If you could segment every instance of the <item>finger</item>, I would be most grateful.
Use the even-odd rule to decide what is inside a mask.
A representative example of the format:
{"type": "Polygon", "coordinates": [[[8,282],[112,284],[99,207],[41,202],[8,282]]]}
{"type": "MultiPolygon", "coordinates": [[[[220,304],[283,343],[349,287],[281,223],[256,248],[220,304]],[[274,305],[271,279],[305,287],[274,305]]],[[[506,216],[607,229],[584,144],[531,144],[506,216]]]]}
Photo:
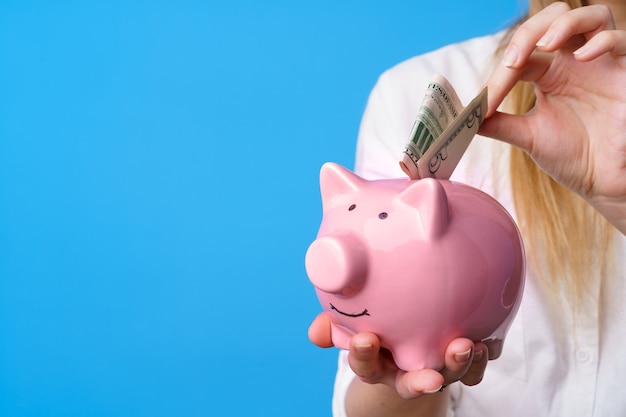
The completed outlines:
{"type": "Polygon", "coordinates": [[[320,347],[327,348],[333,346],[331,328],[331,321],[329,317],[324,313],[320,313],[314,320],[310,326],[308,330],[308,336],[312,343],[313,343],[320,347]]]}
{"type": "Polygon", "coordinates": [[[517,82],[526,76],[531,75],[536,79],[536,75],[547,69],[552,61],[552,57],[544,54],[539,54],[535,52],[537,42],[542,38],[555,19],[571,10],[567,3],[557,2],[549,5],[527,20],[516,30],[502,56],[502,63],[496,67],[487,84],[488,88],[488,111],[485,118],[491,117],[495,112],[506,96],[517,82]]]}
{"type": "Polygon", "coordinates": [[[376,335],[369,333],[359,333],[351,338],[349,350],[350,352],[348,359],[353,372],[365,382],[372,383],[386,382],[391,385],[391,380],[384,381],[385,375],[383,361],[380,354],[380,341],[376,335]]]}
{"type": "Polygon", "coordinates": [[[439,372],[429,369],[425,369],[408,372],[398,369],[388,351],[381,349],[378,337],[370,333],[359,333],[352,337],[350,345],[349,363],[354,373],[363,381],[367,383],[381,383],[395,389],[402,398],[411,399],[426,394],[435,393],[441,389],[443,382],[443,377],[439,372]]]}
{"type": "Polygon", "coordinates": [[[571,10],[567,4],[562,2],[557,2],[551,4],[521,24],[514,34],[503,54],[503,65],[512,68],[518,68],[522,67],[535,49],[537,44],[546,33],[554,20],[571,10]]]}
{"type": "Polygon", "coordinates": [[[431,369],[424,369],[410,372],[399,372],[395,385],[396,390],[401,397],[407,399],[417,398],[418,397],[427,394],[433,394],[440,391],[444,383],[444,377],[438,372],[431,369]]]}
{"type": "Polygon", "coordinates": [[[609,53],[616,56],[626,56],[626,31],[604,31],[599,33],[588,41],[586,44],[574,52],[576,59],[583,62],[588,62],[606,53],[609,53]]]}
{"type": "Polygon", "coordinates": [[[488,360],[488,347],[483,343],[476,343],[474,346],[474,352],[471,363],[466,373],[460,380],[464,384],[470,386],[476,385],[482,381],[488,360]]]}
{"type": "Polygon", "coordinates": [[[444,378],[446,385],[457,381],[462,378],[469,368],[471,364],[474,351],[474,344],[471,340],[463,338],[459,338],[452,341],[447,347],[444,358],[444,369],[440,371],[441,374],[444,378]]]}
{"type": "Polygon", "coordinates": [[[478,133],[482,135],[503,141],[520,148],[531,154],[533,139],[533,132],[528,122],[528,118],[524,115],[513,115],[497,112],[490,118],[484,121],[480,127],[478,133]]]}
{"type": "Polygon", "coordinates": [[[537,41],[536,45],[545,51],[554,51],[562,47],[575,35],[583,34],[587,40],[603,31],[615,29],[615,24],[609,8],[603,5],[594,5],[574,9],[556,18],[542,37],[537,41]]]}
{"type": "Polygon", "coordinates": [[[492,117],[506,96],[517,83],[519,81],[535,81],[545,74],[550,67],[554,58],[553,54],[540,52],[534,52],[527,60],[526,65],[521,68],[512,68],[501,65],[497,67],[491,75],[487,83],[488,91],[488,110],[486,118],[492,117]]]}

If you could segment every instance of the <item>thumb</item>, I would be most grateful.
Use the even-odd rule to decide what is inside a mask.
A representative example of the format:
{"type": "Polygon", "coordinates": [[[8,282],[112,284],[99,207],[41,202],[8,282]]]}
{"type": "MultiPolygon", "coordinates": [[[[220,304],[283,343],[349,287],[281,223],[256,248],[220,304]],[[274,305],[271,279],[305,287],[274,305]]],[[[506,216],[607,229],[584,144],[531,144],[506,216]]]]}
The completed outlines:
{"type": "Polygon", "coordinates": [[[308,330],[308,336],[311,342],[320,347],[326,348],[335,346],[332,341],[331,324],[331,319],[324,313],[320,313],[314,320],[310,326],[308,330]]]}
{"type": "Polygon", "coordinates": [[[528,152],[532,146],[532,130],[529,123],[528,115],[513,115],[500,112],[496,112],[482,123],[477,133],[481,135],[499,140],[520,148],[528,152]]]}

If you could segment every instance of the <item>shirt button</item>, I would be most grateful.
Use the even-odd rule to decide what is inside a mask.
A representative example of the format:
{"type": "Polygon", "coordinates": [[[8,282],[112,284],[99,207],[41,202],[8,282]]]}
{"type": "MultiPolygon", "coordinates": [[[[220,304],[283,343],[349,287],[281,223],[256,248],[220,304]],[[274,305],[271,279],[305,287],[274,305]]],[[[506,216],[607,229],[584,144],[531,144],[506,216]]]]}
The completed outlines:
{"type": "Polygon", "coordinates": [[[582,350],[578,350],[577,355],[577,360],[582,363],[586,362],[590,359],[590,355],[588,350],[580,349],[582,350]]]}

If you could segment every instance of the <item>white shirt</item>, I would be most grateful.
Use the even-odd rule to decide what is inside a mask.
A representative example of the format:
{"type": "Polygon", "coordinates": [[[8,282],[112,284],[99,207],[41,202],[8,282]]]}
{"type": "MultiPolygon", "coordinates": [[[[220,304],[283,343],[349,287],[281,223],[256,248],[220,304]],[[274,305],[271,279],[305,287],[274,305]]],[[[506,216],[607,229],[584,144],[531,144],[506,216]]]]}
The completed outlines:
{"type": "MultiPolygon", "coordinates": [[[[488,364],[484,379],[479,385],[469,388],[457,382],[449,387],[453,399],[450,414],[460,417],[473,416],[616,416],[626,416],[626,389],[621,385],[626,374],[626,244],[626,238],[620,234],[617,239],[614,270],[602,288],[595,288],[588,296],[597,308],[585,315],[573,318],[566,308],[560,308],[543,293],[534,273],[529,266],[521,307],[505,340],[502,356],[488,364]]],[[[494,53],[501,37],[501,33],[455,44],[401,63],[384,73],[371,93],[360,129],[356,158],[356,173],[367,179],[405,177],[398,164],[425,90],[433,74],[440,73],[449,80],[465,105],[478,93],[495,65],[494,53]]],[[[514,216],[508,167],[509,145],[476,135],[451,179],[477,187],[495,197],[514,216]]],[[[348,365],[346,352],[341,351],[333,401],[333,416],[345,417],[344,399],[347,388],[354,376],[348,365]]]]}

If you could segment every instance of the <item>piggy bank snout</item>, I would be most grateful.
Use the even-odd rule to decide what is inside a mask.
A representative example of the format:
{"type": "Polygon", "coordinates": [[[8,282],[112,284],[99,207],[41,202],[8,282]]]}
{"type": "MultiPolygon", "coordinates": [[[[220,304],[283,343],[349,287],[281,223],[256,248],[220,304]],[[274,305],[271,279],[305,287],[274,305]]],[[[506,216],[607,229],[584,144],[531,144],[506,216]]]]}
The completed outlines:
{"type": "Polygon", "coordinates": [[[339,294],[347,296],[358,291],[364,282],[367,269],[367,255],[366,248],[357,237],[350,235],[331,235],[318,238],[308,248],[305,261],[307,275],[315,287],[324,292],[339,294]]]}

